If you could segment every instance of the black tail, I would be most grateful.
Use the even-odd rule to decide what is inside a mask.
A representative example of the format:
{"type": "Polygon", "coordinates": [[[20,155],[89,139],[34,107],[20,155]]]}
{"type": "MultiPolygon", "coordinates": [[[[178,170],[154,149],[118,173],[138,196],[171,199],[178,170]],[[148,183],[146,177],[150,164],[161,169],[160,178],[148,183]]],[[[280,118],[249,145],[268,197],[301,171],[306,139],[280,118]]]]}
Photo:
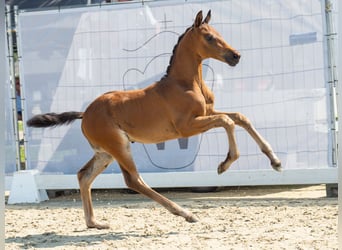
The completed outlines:
{"type": "Polygon", "coordinates": [[[37,115],[33,117],[27,121],[27,125],[30,127],[47,127],[70,124],[72,122],[76,119],[82,119],[83,117],[83,112],[76,112],[70,111],[72,112],[66,112],[58,114],[54,113],[47,113],[45,114],[37,115]]]}

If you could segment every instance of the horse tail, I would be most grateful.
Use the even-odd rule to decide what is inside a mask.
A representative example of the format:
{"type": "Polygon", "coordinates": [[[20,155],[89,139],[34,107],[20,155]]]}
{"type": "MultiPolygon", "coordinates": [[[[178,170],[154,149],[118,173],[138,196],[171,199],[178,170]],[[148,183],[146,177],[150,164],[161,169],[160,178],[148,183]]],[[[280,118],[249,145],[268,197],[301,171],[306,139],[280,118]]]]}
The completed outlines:
{"type": "Polygon", "coordinates": [[[58,114],[54,113],[49,113],[37,115],[34,116],[26,122],[29,127],[37,127],[39,128],[57,126],[62,125],[66,125],[72,123],[74,120],[83,118],[83,112],[78,112],[72,111],[70,112],[66,112],[58,114]]]}

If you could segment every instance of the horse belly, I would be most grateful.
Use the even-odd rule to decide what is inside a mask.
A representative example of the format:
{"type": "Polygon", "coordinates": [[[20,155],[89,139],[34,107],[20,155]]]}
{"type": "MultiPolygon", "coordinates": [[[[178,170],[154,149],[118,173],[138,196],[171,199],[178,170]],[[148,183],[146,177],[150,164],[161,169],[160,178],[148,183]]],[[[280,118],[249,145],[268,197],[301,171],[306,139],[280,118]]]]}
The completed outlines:
{"type": "Polygon", "coordinates": [[[133,127],[127,128],[123,128],[123,129],[130,139],[132,141],[143,143],[157,143],[166,141],[172,139],[178,138],[179,136],[178,132],[174,128],[169,122],[158,121],[158,119],[151,119],[149,122],[135,123],[133,127]]]}

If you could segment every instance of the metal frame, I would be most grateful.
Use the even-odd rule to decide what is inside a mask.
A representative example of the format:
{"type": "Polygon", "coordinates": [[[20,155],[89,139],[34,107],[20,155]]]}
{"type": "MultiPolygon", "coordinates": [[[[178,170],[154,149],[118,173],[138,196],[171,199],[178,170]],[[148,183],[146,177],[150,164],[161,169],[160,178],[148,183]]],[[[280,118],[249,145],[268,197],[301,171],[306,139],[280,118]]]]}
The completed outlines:
{"type": "Polygon", "coordinates": [[[19,136],[17,108],[16,105],[16,99],[15,78],[16,77],[15,70],[14,54],[13,49],[13,36],[12,34],[14,30],[12,28],[12,10],[10,6],[6,4],[6,24],[7,36],[8,52],[8,56],[10,75],[11,94],[12,106],[13,122],[14,134],[16,150],[16,164],[17,170],[20,170],[20,147],[19,140],[20,142],[19,136]]]}
{"type": "Polygon", "coordinates": [[[325,30],[326,28],[326,35],[325,33],[326,38],[327,54],[327,68],[328,66],[327,80],[330,87],[330,100],[331,122],[331,126],[332,148],[332,160],[333,166],[337,167],[337,134],[338,126],[337,103],[336,99],[337,93],[336,94],[337,83],[337,79],[335,57],[335,39],[337,35],[336,31],[334,29],[332,18],[332,10],[333,8],[331,0],[325,0],[325,4],[324,9],[326,25],[325,30]]]}
{"type": "Polygon", "coordinates": [[[4,214],[5,208],[4,184],[5,179],[4,175],[5,169],[5,147],[3,142],[5,141],[4,135],[3,131],[5,130],[5,104],[4,100],[6,99],[4,88],[5,90],[5,85],[7,80],[6,63],[5,49],[6,45],[5,24],[5,2],[1,0],[0,7],[0,20],[1,18],[0,25],[0,103],[1,101],[0,108],[0,131],[2,131],[0,137],[0,143],[1,141],[0,148],[0,194],[1,192],[0,201],[0,249],[5,249],[5,212],[4,214]]]}
{"type": "MultiPolygon", "coordinates": [[[[341,249],[342,247],[342,188],[340,188],[338,190],[338,223],[338,229],[339,249],[341,249]]],[[[342,161],[342,151],[341,147],[338,147],[338,159],[337,157],[338,163],[338,185],[341,187],[342,183],[342,167],[339,165],[342,161]]],[[[342,75],[342,42],[341,35],[340,36],[338,44],[340,49],[339,49],[338,54],[339,62],[338,60],[339,70],[338,72],[341,77],[342,75]]],[[[342,99],[341,97],[337,99],[338,111],[338,117],[342,118],[342,99]]],[[[337,94],[338,94],[342,93],[342,85],[337,83],[337,94]]],[[[342,12],[340,11],[338,16],[338,20],[339,24],[342,24],[342,12]]],[[[341,144],[342,142],[342,133],[338,133],[338,143],[341,144]]],[[[340,35],[341,33],[342,35],[342,25],[339,25],[339,29],[338,31],[340,35]]],[[[339,119],[338,122],[339,126],[342,126],[341,123],[341,119],[339,119]]],[[[340,7],[341,9],[341,4],[340,7]]]]}

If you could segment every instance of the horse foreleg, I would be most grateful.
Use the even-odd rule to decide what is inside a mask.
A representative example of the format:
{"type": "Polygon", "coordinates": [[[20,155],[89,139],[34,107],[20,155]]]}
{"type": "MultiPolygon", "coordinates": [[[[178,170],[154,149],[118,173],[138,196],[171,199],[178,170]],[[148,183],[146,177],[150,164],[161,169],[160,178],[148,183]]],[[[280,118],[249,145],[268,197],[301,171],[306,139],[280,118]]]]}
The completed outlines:
{"type": "Polygon", "coordinates": [[[108,154],[103,152],[101,153],[95,153],[94,157],[77,173],[79,183],[80,191],[84,212],[87,227],[90,228],[105,229],[109,228],[109,224],[104,224],[98,223],[95,219],[92,202],[91,193],[91,185],[94,180],[113,160],[113,158],[108,154]]]}
{"type": "Polygon", "coordinates": [[[228,139],[229,146],[229,150],[227,156],[227,157],[224,161],[220,163],[217,170],[218,174],[222,174],[224,172],[229,168],[231,164],[239,158],[239,150],[238,152],[237,147],[236,140],[234,131],[235,129],[235,125],[234,127],[231,123],[229,126],[225,128],[228,139]]]}
{"type": "Polygon", "coordinates": [[[275,171],[282,171],[281,162],[275,154],[272,148],[268,142],[262,137],[254,127],[248,118],[240,113],[226,113],[235,123],[236,125],[240,126],[246,130],[256,142],[260,148],[263,153],[270,159],[271,165],[275,171]]]}
{"type": "Polygon", "coordinates": [[[189,121],[185,120],[184,119],[185,123],[179,124],[178,128],[181,133],[182,137],[188,137],[197,134],[202,133],[210,129],[218,127],[222,127],[226,130],[227,138],[228,136],[229,150],[226,159],[221,163],[219,165],[217,170],[218,174],[220,174],[227,170],[231,165],[231,164],[239,158],[239,152],[237,146],[235,135],[235,123],[230,117],[225,114],[221,114],[217,113],[209,116],[203,116],[197,117],[189,121]]]}

